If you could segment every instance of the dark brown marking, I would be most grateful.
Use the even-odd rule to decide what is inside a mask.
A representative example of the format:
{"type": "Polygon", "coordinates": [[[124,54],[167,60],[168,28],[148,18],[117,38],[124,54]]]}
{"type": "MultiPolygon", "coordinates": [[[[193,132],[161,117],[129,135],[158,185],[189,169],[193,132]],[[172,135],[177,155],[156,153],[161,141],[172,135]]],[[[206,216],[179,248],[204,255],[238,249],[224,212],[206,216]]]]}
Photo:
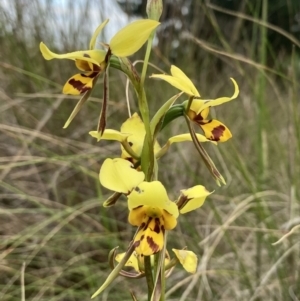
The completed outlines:
{"type": "Polygon", "coordinates": [[[140,241],[136,241],[135,240],[134,245],[135,248],[139,246],[140,245],[140,241]]]}
{"type": "Polygon", "coordinates": [[[72,78],[72,79],[69,80],[69,84],[79,91],[81,93],[83,93],[91,89],[90,87],[86,87],[86,84],[82,83],[80,80],[76,80],[72,78]]]}
{"type": "Polygon", "coordinates": [[[97,72],[98,73],[102,70],[101,67],[95,64],[92,64],[92,71],[97,72]]]}
{"type": "Polygon", "coordinates": [[[143,229],[144,231],[149,227],[149,223],[153,220],[152,219],[150,216],[149,218],[143,229]]]}
{"type": "Polygon", "coordinates": [[[136,168],[133,166],[133,163],[134,165],[133,158],[131,157],[126,157],[125,160],[126,160],[132,163],[132,164],[130,167],[134,169],[136,168]]]}
{"type": "Polygon", "coordinates": [[[129,146],[133,146],[133,143],[131,142],[129,142],[129,146]]]}
{"type": "Polygon", "coordinates": [[[161,230],[163,234],[165,233],[165,229],[164,225],[161,225],[161,230]]]}
{"type": "Polygon", "coordinates": [[[222,125],[220,125],[216,127],[212,130],[213,139],[210,139],[214,141],[219,141],[221,136],[222,136],[224,131],[225,131],[225,127],[222,125]]]}
{"type": "Polygon", "coordinates": [[[197,123],[201,123],[202,120],[203,122],[203,117],[201,116],[201,112],[192,119],[197,123]]]}
{"type": "Polygon", "coordinates": [[[177,202],[177,206],[179,210],[183,208],[184,207],[188,200],[187,196],[186,196],[182,194],[181,194],[178,201],[177,202]]]}
{"type": "Polygon", "coordinates": [[[153,231],[157,233],[160,233],[160,219],[159,218],[155,218],[155,225],[153,231]]]}
{"type": "Polygon", "coordinates": [[[97,76],[98,74],[98,72],[91,72],[93,73],[81,74],[80,73],[81,76],[87,78],[91,78],[91,79],[97,76]]]}
{"type": "Polygon", "coordinates": [[[83,56],[89,58],[90,58],[90,55],[86,53],[84,53],[83,56]]]}
{"type": "Polygon", "coordinates": [[[153,254],[158,252],[159,251],[159,247],[154,241],[152,237],[148,236],[147,237],[147,242],[149,246],[153,252],[153,254]]]}

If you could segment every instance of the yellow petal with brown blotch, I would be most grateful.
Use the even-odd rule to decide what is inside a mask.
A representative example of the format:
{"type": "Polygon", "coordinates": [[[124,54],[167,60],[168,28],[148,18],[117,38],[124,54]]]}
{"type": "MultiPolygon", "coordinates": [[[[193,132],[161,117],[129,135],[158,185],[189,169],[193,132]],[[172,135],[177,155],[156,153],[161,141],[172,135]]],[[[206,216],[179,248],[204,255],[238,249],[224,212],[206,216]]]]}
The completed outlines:
{"type": "Polygon", "coordinates": [[[209,113],[209,108],[207,108],[203,109],[204,101],[200,99],[194,99],[187,114],[191,120],[198,121],[200,121],[206,119],[209,113]]]}
{"type": "Polygon", "coordinates": [[[200,185],[196,185],[196,186],[189,188],[190,189],[181,190],[181,194],[179,198],[178,197],[177,205],[181,214],[185,214],[186,213],[195,210],[199,208],[203,205],[206,198],[208,196],[214,192],[209,192],[204,186],[200,185]]]}
{"type": "Polygon", "coordinates": [[[148,256],[152,255],[162,250],[164,242],[164,231],[165,233],[163,222],[160,218],[154,218],[148,217],[150,218],[145,218],[145,222],[142,225],[134,240],[135,249],[136,253],[141,255],[148,256]]]}
{"type": "Polygon", "coordinates": [[[213,119],[211,120],[203,120],[200,124],[198,123],[203,130],[206,137],[210,140],[218,142],[224,142],[231,138],[232,136],[231,132],[230,131],[224,124],[217,120],[213,119]]]}
{"type": "Polygon", "coordinates": [[[128,196],[128,205],[129,211],[140,206],[146,206],[163,209],[165,210],[176,218],[177,218],[179,214],[177,206],[174,202],[169,200],[166,190],[162,183],[158,181],[154,181],[150,182],[143,182],[138,185],[128,196]]]}
{"type": "Polygon", "coordinates": [[[90,73],[82,74],[77,74],[71,77],[66,83],[63,88],[63,94],[79,95],[84,93],[89,90],[92,89],[94,83],[94,79],[100,74],[97,72],[88,72],[90,73]]]}
{"type": "Polygon", "coordinates": [[[75,62],[76,67],[80,70],[83,71],[93,71],[100,72],[102,68],[99,66],[90,62],[85,61],[80,59],[76,59],[75,62]]]}
{"type": "Polygon", "coordinates": [[[177,219],[172,215],[165,210],[160,208],[147,205],[144,205],[130,210],[128,218],[129,223],[133,225],[134,226],[139,226],[143,223],[145,216],[149,217],[162,219],[164,222],[164,226],[166,230],[170,230],[175,228],[177,224],[177,219]]]}

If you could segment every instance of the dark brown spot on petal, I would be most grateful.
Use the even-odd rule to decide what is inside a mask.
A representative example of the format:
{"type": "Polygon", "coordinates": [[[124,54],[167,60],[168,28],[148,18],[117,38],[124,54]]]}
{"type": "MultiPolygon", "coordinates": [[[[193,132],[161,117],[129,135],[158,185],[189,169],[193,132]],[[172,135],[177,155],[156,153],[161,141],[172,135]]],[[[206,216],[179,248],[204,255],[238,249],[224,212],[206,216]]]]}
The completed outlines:
{"type": "Polygon", "coordinates": [[[133,245],[134,245],[135,248],[139,246],[140,245],[140,241],[135,241],[133,245]]]}
{"type": "Polygon", "coordinates": [[[214,139],[210,139],[214,141],[219,141],[221,136],[222,136],[224,131],[225,131],[225,127],[222,125],[220,125],[216,127],[212,130],[212,138],[214,139]]]}
{"type": "Polygon", "coordinates": [[[90,55],[86,53],[84,53],[83,56],[89,58],[90,58],[90,55]]]}
{"type": "Polygon", "coordinates": [[[159,251],[159,247],[154,241],[152,237],[148,236],[147,237],[147,242],[149,246],[153,252],[153,254],[158,252],[159,251]]]}
{"type": "Polygon", "coordinates": [[[164,225],[161,225],[161,230],[163,234],[165,233],[165,229],[164,225]]]}
{"type": "Polygon", "coordinates": [[[193,118],[193,121],[197,123],[201,123],[201,121],[203,120],[203,116],[202,118],[201,113],[197,115],[193,118]]]}
{"type": "Polygon", "coordinates": [[[132,163],[132,165],[130,167],[134,169],[135,169],[134,164],[133,166],[134,162],[132,157],[127,157],[124,159],[132,163]]]}
{"type": "Polygon", "coordinates": [[[98,74],[98,72],[92,72],[85,74],[81,74],[82,77],[89,78],[93,78],[97,76],[98,74]]]}
{"type": "Polygon", "coordinates": [[[128,142],[129,144],[129,146],[133,146],[133,143],[132,142],[128,142]]]}
{"type": "Polygon", "coordinates": [[[157,233],[160,233],[160,219],[159,218],[155,218],[155,225],[153,231],[157,233]]]}
{"type": "Polygon", "coordinates": [[[146,230],[148,228],[149,224],[152,220],[152,219],[150,216],[149,218],[143,229],[144,230],[146,230]]]}
{"type": "Polygon", "coordinates": [[[69,84],[72,86],[81,93],[83,93],[91,89],[91,87],[87,87],[85,83],[83,83],[79,80],[76,80],[73,78],[69,80],[69,84]]]}
{"type": "Polygon", "coordinates": [[[101,67],[95,64],[92,64],[92,70],[99,73],[101,71],[101,67]]]}
{"type": "Polygon", "coordinates": [[[185,206],[188,201],[187,195],[186,197],[184,194],[181,194],[176,204],[179,210],[180,210],[185,206]]]}
{"type": "MultiPolygon", "coordinates": [[[[72,78],[67,82],[81,93],[83,93],[91,89],[91,87],[86,87],[87,83],[83,83],[82,81],[72,78]]],[[[80,74],[81,76],[85,78],[89,78],[93,79],[99,74],[96,72],[91,72],[93,73],[84,74],[80,74]]]]}

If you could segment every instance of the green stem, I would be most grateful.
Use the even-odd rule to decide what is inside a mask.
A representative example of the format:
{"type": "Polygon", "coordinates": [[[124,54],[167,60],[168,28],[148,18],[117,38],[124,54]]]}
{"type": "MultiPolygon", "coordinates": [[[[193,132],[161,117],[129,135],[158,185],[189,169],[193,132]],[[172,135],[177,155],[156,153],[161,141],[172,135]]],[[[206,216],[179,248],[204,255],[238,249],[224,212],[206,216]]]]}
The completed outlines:
{"type": "Polygon", "coordinates": [[[141,85],[143,88],[145,79],[147,69],[150,56],[152,45],[153,40],[155,33],[155,31],[153,31],[149,37],[147,44],[147,47],[145,55],[143,67],[141,77],[141,85]]]}
{"type": "Polygon", "coordinates": [[[165,301],[165,289],[166,285],[165,272],[165,256],[166,252],[167,238],[167,232],[165,232],[164,241],[164,245],[161,256],[161,294],[160,301],[165,301]]]}
{"type": "Polygon", "coordinates": [[[144,173],[145,173],[146,181],[151,181],[154,167],[154,160],[153,141],[153,137],[151,133],[150,124],[149,111],[148,104],[144,88],[144,84],[149,60],[155,31],[153,31],[149,37],[147,44],[147,47],[144,60],[142,72],[138,92],[139,110],[140,110],[145,127],[146,134],[145,137],[143,151],[142,150],[141,166],[144,173]]]}
{"type": "Polygon", "coordinates": [[[152,273],[152,269],[151,265],[150,256],[144,256],[144,260],[145,274],[147,283],[148,291],[148,301],[150,301],[154,287],[154,285],[152,273]]]}

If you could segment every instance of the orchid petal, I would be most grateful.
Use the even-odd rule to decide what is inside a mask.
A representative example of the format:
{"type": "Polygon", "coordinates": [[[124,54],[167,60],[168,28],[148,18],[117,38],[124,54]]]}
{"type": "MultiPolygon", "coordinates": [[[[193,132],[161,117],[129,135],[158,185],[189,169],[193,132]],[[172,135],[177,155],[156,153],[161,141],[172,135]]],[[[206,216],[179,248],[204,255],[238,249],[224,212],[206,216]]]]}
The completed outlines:
{"type": "Polygon", "coordinates": [[[140,228],[134,240],[134,244],[136,245],[135,252],[140,255],[148,256],[152,255],[162,250],[164,242],[164,232],[163,221],[160,219],[154,219],[145,217],[145,223],[147,226],[140,228]]]}
{"type": "Polygon", "coordinates": [[[102,50],[95,50],[77,51],[69,53],[63,54],[57,54],[49,50],[49,49],[42,41],[40,44],[40,50],[43,56],[46,60],[59,59],[66,59],[77,60],[75,59],[81,60],[92,63],[99,66],[101,62],[103,62],[105,58],[106,52],[102,50]]]}
{"type": "Polygon", "coordinates": [[[93,137],[97,139],[97,141],[104,140],[112,140],[119,141],[120,143],[126,140],[129,135],[130,137],[130,134],[121,133],[121,132],[111,129],[105,129],[102,135],[97,131],[90,131],[89,134],[93,137]]]}
{"type": "Polygon", "coordinates": [[[158,181],[154,181],[152,182],[143,182],[134,189],[128,197],[128,205],[129,211],[140,206],[150,206],[150,207],[163,209],[165,210],[176,218],[179,216],[178,209],[175,203],[169,200],[166,190],[162,184],[158,181]]]}
{"type": "Polygon", "coordinates": [[[71,77],[65,84],[63,88],[63,94],[75,95],[79,95],[84,93],[93,88],[95,81],[95,80],[99,74],[100,73],[94,72],[90,72],[86,74],[77,74],[71,77]]]}
{"type": "Polygon", "coordinates": [[[232,136],[231,132],[230,131],[224,124],[217,120],[213,119],[209,120],[205,120],[199,124],[201,128],[202,128],[207,139],[218,142],[224,142],[231,138],[232,136]]]}
{"type": "Polygon", "coordinates": [[[173,86],[181,91],[185,92],[187,94],[192,96],[193,94],[192,90],[184,84],[181,80],[170,75],[160,74],[154,74],[149,77],[154,78],[158,78],[164,80],[173,86]]]}
{"type": "MultiPolygon", "coordinates": [[[[190,133],[184,133],[186,134],[182,134],[174,136],[168,139],[168,142],[171,146],[171,144],[176,143],[188,141],[192,141],[192,138],[190,133]]],[[[214,144],[218,144],[214,141],[212,141],[208,139],[203,135],[200,134],[196,134],[196,136],[199,142],[212,142],[214,144]]]]}
{"type": "Polygon", "coordinates": [[[138,20],[126,26],[116,33],[114,37],[110,40],[110,48],[113,54],[119,57],[124,57],[129,56],[133,54],[140,49],[147,40],[152,32],[160,23],[154,20],[145,19],[143,20],[138,20]]]}
{"type": "MultiPolygon", "coordinates": [[[[236,98],[239,94],[239,88],[236,82],[233,78],[230,78],[234,85],[234,92],[232,96],[230,97],[223,97],[211,100],[203,100],[203,105],[200,110],[202,111],[204,109],[209,107],[216,106],[220,105],[224,103],[232,100],[236,98]]],[[[199,113],[199,112],[200,111],[196,112],[199,113]]]]}
{"type": "Polygon", "coordinates": [[[98,36],[102,30],[106,25],[109,21],[109,19],[106,20],[96,28],[95,32],[94,32],[92,37],[90,41],[89,48],[90,50],[91,48],[91,50],[95,48],[95,46],[96,40],[98,36]]]}
{"type": "MultiPolygon", "coordinates": [[[[125,265],[126,266],[134,268],[134,270],[140,273],[139,265],[138,262],[137,253],[135,252],[134,251],[128,260],[125,265]]],[[[115,258],[116,261],[119,262],[123,259],[126,253],[125,252],[123,253],[117,254],[115,258]]]]}
{"type": "Polygon", "coordinates": [[[200,95],[198,91],[192,82],[186,75],[183,71],[174,65],[172,65],[170,70],[173,77],[174,77],[182,81],[185,85],[185,86],[189,88],[189,89],[192,93],[192,95],[199,97],[200,97],[200,95]]]}
{"type": "Polygon", "coordinates": [[[181,195],[178,200],[177,203],[180,213],[183,214],[194,210],[197,209],[202,206],[207,196],[213,193],[214,192],[211,192],[207,191],[205,187],[201,185],[198,185],[191,188],[185,190],[181,190],[181,195]]]}
{"type": "Polygon", "coordinates": [[[197,264],[198,259],[194,252],[185,250],[172,249],[179,261],[187,272],[191,273],[195,273],[196,272],[197,264]]]}
{"type": "Polygon", "coordinates": [[[143,181],[145,176],[143,172],[138,171],[134,168],[132,163],[126,160],[119,158],[114,159],[106,159],[103,163],[100,170],[99,179],[101,184],[105,187],[111,190],[122,193],[126,194],[130,193],[132,189],[138,185],[143,181]]]}

